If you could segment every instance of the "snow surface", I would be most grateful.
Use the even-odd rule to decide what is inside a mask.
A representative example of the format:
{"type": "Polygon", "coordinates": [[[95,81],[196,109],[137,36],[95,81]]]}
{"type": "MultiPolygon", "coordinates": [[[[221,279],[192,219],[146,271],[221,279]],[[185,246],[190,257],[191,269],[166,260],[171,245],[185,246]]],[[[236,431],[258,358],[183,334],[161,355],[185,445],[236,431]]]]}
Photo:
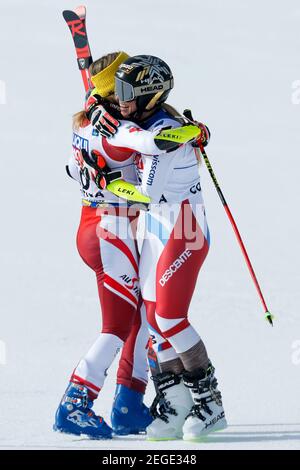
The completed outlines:
{"type": "MultiPolygon", "coordinates": [[[[94,275],[80,260],[75,247],[75,238],[80,210],[78,187],[64,175],[64,164],[69,154],[71,134],[71,114],[82,107],[83,97],[81,79],[76,63],[70,35],[61,15],[63,9],[75,7],[76,3],[53,0],[1,1],[0,67],[1,90],[6,89],[6,104],[0,104],[2,206],[0,252],[1,260],[0,339],[6,345],[6,365],[0,365],[0,448],[16,448],[183,449],[300,448],[300,349],[299,188],[300,106],[297,102],[296,80],[300,80],[300,0],[273,0],[186,0],[153,0],[147,5],[137,0],[115,0],[109,4],[109,21],[107,1],[87,0],[89,36],[94,57],[122,48],[132,54],[147,53],[164,57],[173,69],[176,83],[169,102],[181,110],[190,106],[196,117],[209,125],[213,136],[207,152],[243,236],[269,305],[276,318],[273,330],[263,318],[262,309],[229,223],[205,168],[202,169],[202,180],[212,241],[211,250],[200,277],[191,308],[191,320],[205,340],[216,369],[230,427],[202,444],[179,442],[148,443],[143,436],[116,439],[111,442],[95,442],[58,435],[51,431],[54,413],[73,368],[95,338],[100,327],[98,301],[94,275]]],[[[113,395],[116,365],[113,365],[95,409],[108,418],[113,395]]],[[[145,401],[151,403],[154,387],[150,384],[145,401]]]]}

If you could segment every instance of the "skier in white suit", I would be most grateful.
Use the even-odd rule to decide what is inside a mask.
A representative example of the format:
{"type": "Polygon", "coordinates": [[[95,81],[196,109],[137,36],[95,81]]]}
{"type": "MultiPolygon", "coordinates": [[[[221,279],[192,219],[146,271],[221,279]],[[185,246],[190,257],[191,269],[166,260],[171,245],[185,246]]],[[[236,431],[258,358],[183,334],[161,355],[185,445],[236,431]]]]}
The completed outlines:
{"type": "MultiPolygon", "coordinates": [[[[148,438],[153,440],[182,438],[188,440],[198,439],[207,433],[226,428],[226,422],[220,393],[218,389],[213,367],[209,359],[203,340],[188,320],[188,310],[199,272],[208,252],[210,242],[198,170],[197,154],[192,143],[180,145],[167,139],[166,134],[172,135],[172,129],[182,126],[182,121],[176,117],[173,109],[164,104],[173,86],[172,72],[165,62],[155,56],[136,56],[127,59],[120,65],[116,74],[116,84],[115,91],[122,116],[130,121],[121,120],[117,125],[108,125],[111,137],[106,140],[116,148],[128,148],[138,152],[136,164],[141,183],[139,189],[152,200],[145,218],[145,233],[141,254],[139,275],[143,299],[146,307],[148,324],[162,372],[154,378],[159,390],[152,407],[154,421],[147,429],[148,438]]],[[[93,112],[92,121],[96,128],[103,129],[105,107],[102,102],[93,112]]],[[[199,124],[201,145],[206,145],[209,139],[209,131],[203,124],[199,124]]]]}

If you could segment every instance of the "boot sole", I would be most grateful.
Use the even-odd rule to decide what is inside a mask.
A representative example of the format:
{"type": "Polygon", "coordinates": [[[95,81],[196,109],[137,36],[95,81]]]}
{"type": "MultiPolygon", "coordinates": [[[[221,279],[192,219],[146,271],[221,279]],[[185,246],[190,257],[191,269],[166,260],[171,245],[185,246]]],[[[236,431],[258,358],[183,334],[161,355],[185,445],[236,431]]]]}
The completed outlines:
{"type": "Polygon", "coordinates": [[[219,432],[227,428],[228,426],[226,421],[222,423],[221,423],[213,429],[212,429],[205,433],[203,433],[197,436],[198,435],[188,434],[184,435],[183,438],[184,441],[195,442],[204,442],[209,435],[215,433],[219,432]]]}
{"type": "Polygon", "coordinates": [[[146,434],[146,430],[145,429],[143,430],[127,430],[119,431],[113,430],[113,433],[118,436],[136,435],[144,435],[146,434]]]}
{"type": "Polygon", "coordinates": [[[178,440],[182,440],[182,436],[180,437],[167,437],[163,438],[157,437],[158,438],[152,437],[147,437],[146,441],[165,441],[178,440]]]}
{"type": "Polygon", "coordinates": [[[71,432],[68,430],[63,429],[65,428],[58,428],[53,426],[53,431],[58,433],[70,435],[77,436],[77,437],[84,436],[92,440],[108,440],[112,439],[112,436],[92,436],[88,434],[81,432],[75,433],[77,432],[71,432]]]}

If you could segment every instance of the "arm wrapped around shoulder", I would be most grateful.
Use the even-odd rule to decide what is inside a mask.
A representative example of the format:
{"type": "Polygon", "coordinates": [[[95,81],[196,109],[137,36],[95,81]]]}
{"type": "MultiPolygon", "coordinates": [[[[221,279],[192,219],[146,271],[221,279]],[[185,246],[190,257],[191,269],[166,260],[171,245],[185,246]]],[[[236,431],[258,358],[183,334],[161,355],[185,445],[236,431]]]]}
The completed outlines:
{"type": "Polygon", "coordinates": [[[102,98],[100,95],[91,93],[87,98],[85,105],[85,111],[88,119],[96,130],[104,137],[108,138],[112,136],[116,133],[117,129],[120,124],[119,120],[121,116],[118,105],[102,98]]]}
{"type": "Polygon", "coordinates": [[[195,125],[185,124],[181,127],[174,128],[170,127],[165,127],[161,129],[154,139],[156,145],[159,149],[167,152],[171,152],[177,149],[182,145],[200,138],[201,134],[200,128],[195,125]]]}

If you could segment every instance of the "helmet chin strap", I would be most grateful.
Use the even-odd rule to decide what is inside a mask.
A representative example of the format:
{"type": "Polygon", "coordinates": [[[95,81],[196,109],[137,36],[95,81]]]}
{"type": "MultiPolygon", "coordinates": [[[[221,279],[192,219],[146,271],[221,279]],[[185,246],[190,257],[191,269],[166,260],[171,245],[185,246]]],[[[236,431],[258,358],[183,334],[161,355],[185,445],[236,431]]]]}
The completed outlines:
{"type": "Polygon", "coordinates": [[[160,105],[156,105],[158,106],[154,106],[151,110],[145,110],[134,112],[136,113],[132,115],[132,118],[136,121],[143,121],[149,117],[162,106],[160,105]],[[147,115],[143,117],[144,112],[147,115]]]}
{"type": "Polygon", "coordinates": [[[157,106],[160,106],[157,103],[159,99],[160,99],[164,92],[164,91],[160,92],[159,92],[154,95],[146,106],[145,110],[148,111],[152,110],[153,109],[157,106]]]}
{"type": "Polygon", "coordinates": [[[132,114],[132,118],[136,120],[141,120],[144,113],[146,113],[148,117],[158,109],[160,108],[162,103],[157,103],[162,94],[161,92],[155,94],[155,96],[151,98],[148,104],[142,109],[140,109],[139,104],[137,98],[137,110],[136,112],[132,114]],[[150,108],[148,107],[151,106],[150,108]]]}

